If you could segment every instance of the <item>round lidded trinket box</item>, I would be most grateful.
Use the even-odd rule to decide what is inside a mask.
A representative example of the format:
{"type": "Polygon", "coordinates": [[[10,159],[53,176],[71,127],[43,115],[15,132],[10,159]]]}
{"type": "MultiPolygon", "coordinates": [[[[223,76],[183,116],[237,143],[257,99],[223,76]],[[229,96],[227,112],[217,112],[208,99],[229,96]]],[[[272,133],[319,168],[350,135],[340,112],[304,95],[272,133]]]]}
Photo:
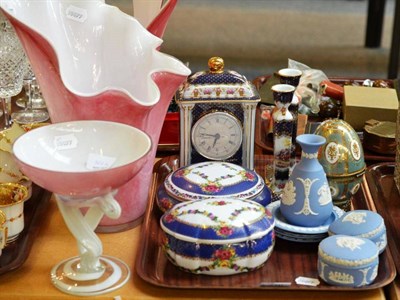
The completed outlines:
{"type": "Polygon", "coordinates": [[[360,178],[365,171],[366,166],[364,158],[364,154],[362,145],[357,133],[346,121],[339,119],[329,119],[321,123],[314,132],[326,138],[326,143],[321,148],[318,158],[326,173],[331,192],[333,203],[345,210],[349,210],[349,200],[357,191],[361,183],[360,178]]]}
{"type": "Polygon", "coordinates": [[[330,225],[328,231],[329,235],[334,235],[341,234],[353,236],[366,238],[370,240],[376,244],[379,250],[379,254],[383,252],[387,244],[386,228],[382,217],[378,213],[367,210],[356,210],[350,211],[344,214],[330,225]]]}
{"type": "Polygon", "coordinates": [[[231,275],[249,271],[259,268],[267,261],[271,254],[275,243],[274,224],[274,219],[263,206],[253,201],[227,198],[223,199],[209,199],[179,203],[163,215],[160,221],[161,227],[165,235],[164,249],[169,260],[183,270],[197,274],[216,275],[231,275]]]}
{"type": "Polygon", "coordinates": [[[218,199],[223,198],[246,199],[250,199],[265,206],[271,202],[271,193],[261,176],[254,171],[250,170],[238,165],[226,162],[215,162],[209,161],[186,166],[178,169],[167,176],[163,184],[160,185],[157,192],[157,206],[164,212],[172,207],[176,204],[184,201],[208,199],[213,198],[218,199]]]}
{"type": "Polygon", "coordinates": [[[367,285],[373,282],[377,276],[379,260],[378,255],[378,249],[376,245],[368,239],[343,235],[333,235],[321,241],[318,248],[318,272],[321,279],[327,283],[333,285],[352,287],[359,287],[367,285]]]}

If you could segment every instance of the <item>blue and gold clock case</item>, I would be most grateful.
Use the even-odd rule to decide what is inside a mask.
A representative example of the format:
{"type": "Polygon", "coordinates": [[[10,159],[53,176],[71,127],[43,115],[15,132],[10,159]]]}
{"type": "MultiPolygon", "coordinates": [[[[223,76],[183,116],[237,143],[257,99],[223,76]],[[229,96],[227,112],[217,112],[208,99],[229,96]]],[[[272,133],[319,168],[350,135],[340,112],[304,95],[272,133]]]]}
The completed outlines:
{"type": "Polygon", "coordinates": [[[188,78],[179,91],[176,99],[180,112],[180,167],[205,161],[224,161],[237,164],[250,169],[254,169],[254,137],[256,108],[260,97],[254,85],[236,71],[224,70],[224,60],[219,57],[211,57],[208,62],[209,70],[195,73],[188,78]]]}

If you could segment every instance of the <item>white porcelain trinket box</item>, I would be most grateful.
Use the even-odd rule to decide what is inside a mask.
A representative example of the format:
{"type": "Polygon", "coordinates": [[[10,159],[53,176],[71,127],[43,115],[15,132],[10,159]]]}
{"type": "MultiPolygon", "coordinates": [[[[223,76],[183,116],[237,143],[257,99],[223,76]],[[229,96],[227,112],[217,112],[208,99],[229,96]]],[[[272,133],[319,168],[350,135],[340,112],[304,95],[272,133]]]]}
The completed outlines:
{"type": "Polygon", "coordinates": [[[217,161],[210,161],[190,165],[178,169],[167,176],[163,184],[160,185],[157,192],[157,206],[164,212],[178,203],[186,201],[207,199],[214,198],[219,199],[223,198],[246,199],[250,199],[264,206],[268,205],[271,201],[271,193],[262,177],[254,171],[235,164],[217,161]]]}
{"type": "Polygon", "coordinates": [[[383,218],[377,213],[367,210],[356,210],[350,211],[344,214],[330,225],[328,231],[329,235],[343,234],[352,236],[361,237],[369,239],[376,244],[379,250],[379,253],[381,253],[385,250],[387,243],[386,229],[383,218]]]}
{"type": "Polygon", "coordinates": [[[164,249],[169,260],[175,265],[186,271],[196,274],[217,275],[231,275],[250,271],[261,267],[269,258],[273,250],[275,242],[274,225],[274,219],[262,205],[250,200],[245,200],[225,198],[226,199],[208,199],[183,202],[176,205],[171,209],[164,213],[160,221],[161,227],[165,234],[164,249]]]}
{"type": "Polygon", "coordinates": [[[361,287],[371,284],[377,276],[379,262],[378,253],[378,246],[368,239],[344,235],[333,235],[322,240],[318,248],[318,272],[321,279],[327,283],[332,285],[352,287],[361,287]]]}

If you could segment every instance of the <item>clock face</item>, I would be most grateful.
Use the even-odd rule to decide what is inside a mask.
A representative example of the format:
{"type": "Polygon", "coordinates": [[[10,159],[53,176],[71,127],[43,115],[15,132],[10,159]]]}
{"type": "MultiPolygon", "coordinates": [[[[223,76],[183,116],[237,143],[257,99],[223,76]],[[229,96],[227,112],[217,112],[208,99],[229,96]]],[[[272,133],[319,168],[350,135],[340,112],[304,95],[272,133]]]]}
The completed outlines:
{"type": "Polygon", "coordinates": [[[192,129],[192,143],[197,152],[208,159],[219,160],[223,160],[228,158],[235,154],[238,151],[242,144],[242,127],[239,120],[231,114],[224,112],[213,112],[201,117],[194,125],[192,129]]]}

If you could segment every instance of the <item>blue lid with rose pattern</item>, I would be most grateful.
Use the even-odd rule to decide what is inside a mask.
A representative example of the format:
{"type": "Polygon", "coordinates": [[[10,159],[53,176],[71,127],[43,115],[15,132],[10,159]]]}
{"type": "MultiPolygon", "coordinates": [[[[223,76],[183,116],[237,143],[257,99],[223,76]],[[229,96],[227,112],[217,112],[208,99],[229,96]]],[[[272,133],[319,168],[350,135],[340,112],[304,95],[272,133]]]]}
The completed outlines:
{"type": "Polygon", "coordinates": [[[232,163],[216,161],[209,161],[190,165],[183,167],[169,174],[164,182],[165,189],[170,196],[180,201],[197,200],[215,197],[231,197],[239,199],[247,199],[252,198],[259,194],[266,186],[264,180],[254,171],[232,163]]]}

